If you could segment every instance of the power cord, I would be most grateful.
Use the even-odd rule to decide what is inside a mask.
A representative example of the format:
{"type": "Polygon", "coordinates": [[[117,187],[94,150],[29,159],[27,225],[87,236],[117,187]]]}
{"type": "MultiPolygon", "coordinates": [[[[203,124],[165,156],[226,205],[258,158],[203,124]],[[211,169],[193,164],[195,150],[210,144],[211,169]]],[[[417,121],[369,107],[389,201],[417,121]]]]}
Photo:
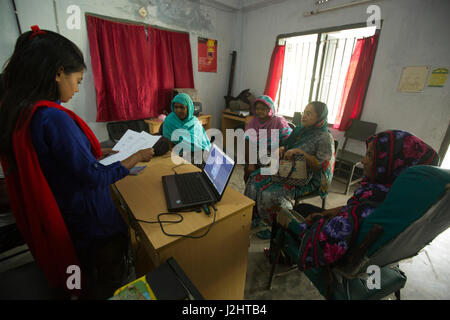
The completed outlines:
{"type": "MultiPolygon", "coordinates": [[[[159,223],[162,232],[167,236],[178,237],[182,237],[194,239],[198,239],[203,237],[207,235],[214,224],[216,220],[216,216],[217,208],[212,203],[211,207],[213,208],[214,212],[213,222],[211,223],[205,233],[199,236],[194,236],[178,234],[171,234],[166,232],[163,227],[163,223],[171,223],[176,224],[180,223],[184,220],[183,216],[179,213],[169,213],[171,212],[162,213],[158,214],[157,219],[157,221],[150,221],[142,220],[134,218],[135,221],[144,223],[153,224],[159,223]],[[180,218],[180,219],[175,221],[173,220],[169,220],[167,221],[161,220],[161,216],[165,216],[163,215],[176,216],[180,218]]],[[[204,205],[203,207],[204,212],[205,210],[205,214],[209,215],[209,206],[204,205]]],[[[191,210],[187,211],[179,211],[182,212],[191,212],[191,210]]]]}

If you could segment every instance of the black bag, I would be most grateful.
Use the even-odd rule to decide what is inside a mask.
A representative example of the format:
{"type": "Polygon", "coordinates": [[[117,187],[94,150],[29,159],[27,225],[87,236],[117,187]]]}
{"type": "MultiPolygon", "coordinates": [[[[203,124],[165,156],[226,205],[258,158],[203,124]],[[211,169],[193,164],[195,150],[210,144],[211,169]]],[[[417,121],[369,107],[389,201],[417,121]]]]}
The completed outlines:
{"type": "Polygon", "coordinates": [[[165,154],[169,149],[169,141],[166,137],[162,136],[160,138],[153,147],[155,154],[153,155],[157,156],[165,154]]]}

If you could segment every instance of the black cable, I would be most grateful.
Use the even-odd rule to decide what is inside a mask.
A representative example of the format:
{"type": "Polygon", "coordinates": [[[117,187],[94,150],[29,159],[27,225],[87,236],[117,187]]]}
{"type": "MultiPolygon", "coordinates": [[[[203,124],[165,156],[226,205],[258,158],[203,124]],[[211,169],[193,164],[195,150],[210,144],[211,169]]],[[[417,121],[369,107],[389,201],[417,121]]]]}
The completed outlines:
{"type": "MultiPolygon", "coordinates": [[[[205,233],[204,234],[199,236],[195,236],[176,234],[170,234],[166,232],[165,231],[163,227],[162,223],[172,223],[176,224],[182,222],[184,219],[182,215],[178,213],[162,213],[158,214],[157,221],[148,221],[137,219],[135,218],[136,221],[144,223],[152,224],[159,223],[160,225],[161,230],[166,236],[181,237],[189,238],[194,239],[198,239],[203,237],[207,235],[214,224],[216,219],[216,212],[217,210],[213,203],[212,205],[211,205],[214,210],[214,216],[213,221],[209,226],[205,233]],[[163,221],[159,218],[164,215],[172,215],[179,216],[181,219],[177,221],[163,221]]],[[[181,211],[184,212],[192,212],[190,211],[181,211]]]]}

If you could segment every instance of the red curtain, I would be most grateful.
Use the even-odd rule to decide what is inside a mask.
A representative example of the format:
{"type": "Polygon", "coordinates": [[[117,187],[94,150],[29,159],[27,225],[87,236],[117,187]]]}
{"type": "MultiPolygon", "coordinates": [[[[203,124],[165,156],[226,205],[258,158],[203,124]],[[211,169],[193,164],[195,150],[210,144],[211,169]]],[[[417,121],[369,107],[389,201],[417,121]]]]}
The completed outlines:
{"type": "Polygon", "coordinates": [[[143,119],[156,116],[165,110],[169,110],[172,89],[176,87],[194,88],[192,61],[189,38],[188,34],[161,30],[154,28],[110,21],[92,16],[87,16],[87,25],[91,57],[97,100],[97,121],[117,121],[143,119]]]}
{"type": "Polygon", "coordinates": [[[276,45],[273,51],[270,64],[264,95],[268,95],[270,97],[275,101],[276,95],[278,91],[280,82],[282,76],[284,63],[285,51],[285,45],[276,45]]]}
{"type": "Polygon", "coordinates": [[[378,40],[378,34],[374,35],[374,36],[362,39],[358,39],[349,66],[346,77],[341,101],[333,128],[344,131],[350,126],[352,119],[358,119],[362,110],[363,102],[368,85],[369,78],[371,73],[378,40]]]}

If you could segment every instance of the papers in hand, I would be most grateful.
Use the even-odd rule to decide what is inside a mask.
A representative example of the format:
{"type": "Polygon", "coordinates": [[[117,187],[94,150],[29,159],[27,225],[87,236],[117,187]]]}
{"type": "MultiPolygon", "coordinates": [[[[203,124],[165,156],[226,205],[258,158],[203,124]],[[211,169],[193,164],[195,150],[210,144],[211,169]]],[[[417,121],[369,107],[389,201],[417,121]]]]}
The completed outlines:
{"type": "Polygon", "coordinates": [[[138,151],[143,149],[152,148],[160,138],[162,136],[155,135],[151,135],[143,130],[141,133],[128,129],[126,132],[113,148],[114,151],[119,151],[118,153],[111,155],[104,159],[98,162],[104,165],[108,165],[118,161],[124,160],[132,155],[138,151]]]}

